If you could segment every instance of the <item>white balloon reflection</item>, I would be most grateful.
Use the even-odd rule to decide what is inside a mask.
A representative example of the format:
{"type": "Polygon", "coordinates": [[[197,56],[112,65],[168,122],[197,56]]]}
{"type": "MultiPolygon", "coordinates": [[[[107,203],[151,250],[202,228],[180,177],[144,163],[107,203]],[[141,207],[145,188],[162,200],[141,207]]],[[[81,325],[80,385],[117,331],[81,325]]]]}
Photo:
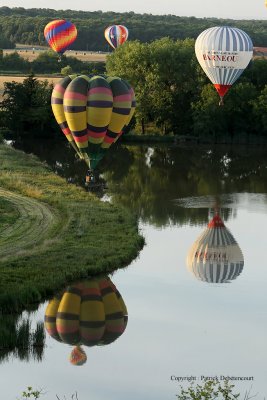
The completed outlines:
{"type": "Polygon", "coordinates": [[[232,234],[225,226],[222,220],[217,213],[210,222],[205,230],[194,243],[190,249],[187,256],[187,266],[197,279],[210,283],[228,283],[238,277],[243,270],[244,260],[242,252],[238,244],[232,234]]]}

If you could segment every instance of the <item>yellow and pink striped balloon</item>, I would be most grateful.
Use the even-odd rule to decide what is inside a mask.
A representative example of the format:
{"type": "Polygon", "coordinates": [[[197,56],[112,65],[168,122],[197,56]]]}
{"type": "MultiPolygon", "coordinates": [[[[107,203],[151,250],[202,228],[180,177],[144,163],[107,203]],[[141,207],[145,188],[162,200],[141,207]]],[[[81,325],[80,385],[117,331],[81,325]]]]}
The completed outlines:
{"type": "Polygon", "coordinates": [[[93,76],[79,75],[64,77],[55,87],[52,93],[51,104],[54,115],[65,136],[72,144],[75,148],[79,156],[84,159],[91,168],[94,168],[100,158],[101,159],[105,151],[119,138],[123,131],[124,127],[128,125],[134,113],[136,105],[134,90],[126,81],[118,77],[106,77],[98,75],[93,76]]]}

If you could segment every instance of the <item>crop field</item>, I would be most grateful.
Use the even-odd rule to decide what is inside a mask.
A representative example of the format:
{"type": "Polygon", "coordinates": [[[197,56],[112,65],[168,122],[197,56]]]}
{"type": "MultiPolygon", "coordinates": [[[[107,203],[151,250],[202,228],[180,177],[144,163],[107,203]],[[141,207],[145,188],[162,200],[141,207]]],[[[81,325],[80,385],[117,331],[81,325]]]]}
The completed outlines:
{"type": "MultiPolygon", "coordinates": [[[[11,76],[0,76],[0,100],[2,99],[4,88],[4,83],[7,82],[11,82],[13,81],[17,83],[22,83],[25,78],[27,78],[27,76],[15,76],[9,75],[11,76]]],[[[38,80],[46,80],[50,83],[52,83],[54,84],[62,78],[63,77],[57,76],[59,77],[43,76],[41,77],[37,77],[38,80]]]]}
{"type": "MultiPolygon", "coordinates": [[[[69,50],[64,53],[64,55],[68,57],[69,56],[75,57],[80,60],[86,62],[104,62],[106,61],[106,57],[108,53],[85,51],[73,50],[69,50]]],[[[31,62],[32,61],[36,59],[40,53],[44,51],[48,51],[50,49],[47,47],[39,48],[22,48],[18,47],[20,48],[14,49],[3,50],[4,55],[13,53],[16,51],[22,57],[26,59],[31,62]]]]}

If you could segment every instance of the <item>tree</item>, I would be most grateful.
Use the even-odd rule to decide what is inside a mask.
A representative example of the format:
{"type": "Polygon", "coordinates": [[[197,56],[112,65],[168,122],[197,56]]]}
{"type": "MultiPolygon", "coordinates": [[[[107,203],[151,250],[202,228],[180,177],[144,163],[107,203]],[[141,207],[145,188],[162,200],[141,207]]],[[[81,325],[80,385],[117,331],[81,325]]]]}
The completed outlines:
{"type": "Polygon", "coordinates": [[[196,62],[194,56],[194,44],[192,40],[174,41],[168,38],[164,38],[148,44],[142,44],[138,41],[126,43],[107,58],[107,73],[117,75],[129,81],[136,92],[137,102],[136,118],[142,129],[142,133],[145,133],[145,124],[152,121],[156,126],[160,128],[162,133],[177,132],[180,130],[185,131],[190,127],[190,117],[188,111],[190,108],[190,104],[198,89],[196,84],[197,78],[196,62]]]}
{"type": "Polygon", "coordinates": [[[238,134],[245,136],[255,131],[253,116],[253,102],[257,97],[257,88],[251,83],[240,82],[234,85],[225,97],[224,106],[218,106],[219,98],[217,93],[212,84],[208,84],[204,86],[200,95],[200,99],[196,102],[192,103],[193,121],[193,130],[196,136],[203,140],[219,142],[224,141],[229,136],[233,142],[234,137],[238,134]]]}
{"type": "Polygon", "coordinates": [[[52,85],[49,85],[47,81],[39,81],[32,75],[31,75],[22,82],[24,83],[6,82],[4,86],[4,99],[0,104],[0,110],[3,117],[2,126],[7,127],[19,137],[28,133],[40,135],[42,131],[47,135],[51,134],[51,130],[54,119],[51,110],[50,101],[52,89],[52,85]]]}
{"type": "Polygon", "coordinates": [[[67,66],[62,68],[61,70],[61,74],[64,76],[71,75],[73,71],[71,67],[68,65],[67,66]]]}
{"type": "Polygon", "coordinates": [[[188,389],[181,388],[180,394],[176,395],[177,400],[209,400],[214,399],[231,400],[235,400],[239,398],[240,394],[233,394],[234,385],[231,385],[226,379],[222,384],[216,379],[207,381],[202,385],[196,385],[195,388],[192,384],[188,389]]]}

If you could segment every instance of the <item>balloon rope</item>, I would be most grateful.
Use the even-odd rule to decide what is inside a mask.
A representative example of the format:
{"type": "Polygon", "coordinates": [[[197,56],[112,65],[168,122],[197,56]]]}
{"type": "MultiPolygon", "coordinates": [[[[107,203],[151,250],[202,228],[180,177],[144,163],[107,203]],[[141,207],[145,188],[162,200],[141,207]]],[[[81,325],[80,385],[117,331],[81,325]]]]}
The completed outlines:
{"type": "Polygon", "coordinates": [[[87,153],[86,152],[83,156],[83,159],[86,163],[89,169],[91,169],[90,160],[90,158],[89,158],[87,153]]]}
{"type": "Polygon", "coordinates": [[[75,142],[73,141],[68,142],[70,143],[78,155],[80,159],[83,159],[84,158],[77,146],[75,142]]]}

